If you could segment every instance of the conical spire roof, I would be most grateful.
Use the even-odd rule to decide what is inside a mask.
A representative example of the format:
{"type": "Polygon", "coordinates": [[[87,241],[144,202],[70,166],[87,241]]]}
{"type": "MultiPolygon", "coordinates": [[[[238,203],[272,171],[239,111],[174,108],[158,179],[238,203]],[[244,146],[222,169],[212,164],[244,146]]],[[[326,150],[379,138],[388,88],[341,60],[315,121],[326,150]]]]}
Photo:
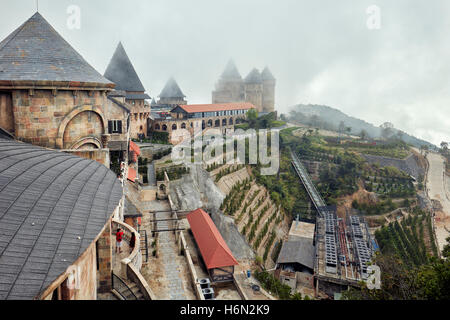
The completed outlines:
{"type": "Polygon", "coordinates": [[[159,96],[161,98],[182,98],[186,97],[181,90],[176,81],[173,77],[171,77],[166,84],[159,96]]]}
{"type": "Polygon", "coordinates": [[[230,59],[226,66],[224,71],[221,76],[222,79],[227,80],[241,80],[242,78],[233,60],[230,59]]]}
{"type": "Polygon", "coordinates": [[[263,81],[266,80],[276,80],[275,78],[267,66],[266,66],[262,72],[261,75],[263,81]]]}
{"type": "Polygon", "coordinates": [[[248,83],[261,83],[262,81],[261,75],[258,69],[254,68],[247,76],[245,79],[245,82],[248,83]]]}
{"type": "Polygon", "coordinates": [[[37,12],[30,18],[0,43],[0,81],[42,81],[65,82],[82,82],[84,86],[105,87],[113,87],[113,83],[106,79],[91,66],[84,59],[69,43],[65,41],[49,23],[37,12]]]}
{"type": "Polygon", "coordinates": [[[105,72],[104,76],[108,79],[116,84],[116,89],[119,90],[140,92],[144,92],[145,90],[124,48],[121,42],[119,42],[114,54],[105,72]]]}

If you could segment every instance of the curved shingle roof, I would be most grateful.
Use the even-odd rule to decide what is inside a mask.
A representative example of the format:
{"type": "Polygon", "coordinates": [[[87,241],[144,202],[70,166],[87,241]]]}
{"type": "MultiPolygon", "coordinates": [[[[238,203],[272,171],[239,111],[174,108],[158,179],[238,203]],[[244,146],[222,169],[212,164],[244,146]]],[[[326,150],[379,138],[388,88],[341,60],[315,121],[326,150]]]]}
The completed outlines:
{"type": "MultiPolygon", "coordinates": [[[[144,92],[145,90],[121,42],[119,42],[115,52],[105,72],[104,76],[108,79],[116,84],[116,89],[120,90],[136,92],[144,92]]],[[[149,99],[148,95],[145,99],[149,99]]]]}
{"type": "Polygon", "coordinates": [[[101,86],[114,87],[113,83],[106,79],[84,60],[84,58],[63,39],[57,32],[39,13],[36,13],[0,43],[0,82],[19,81],[43,81],[66,82],[77,82],[95,84],[95,87],[101,86]]]}
{"type": "Polygon", "coordinates": [[[181,90],[176,81],[173,77],[171,77],[166,84],[159,96],[161,98],[182,98],[186,97],[181,90]]]}
{"type": "Polygon", "coordinates": [[[68,154],[10,140],[0,139],[0,299],[32,299],[37,297],[79,257],[99,234],[117,206],[122,196],[122,187],[115,174],[100,163],[68,154]]]}

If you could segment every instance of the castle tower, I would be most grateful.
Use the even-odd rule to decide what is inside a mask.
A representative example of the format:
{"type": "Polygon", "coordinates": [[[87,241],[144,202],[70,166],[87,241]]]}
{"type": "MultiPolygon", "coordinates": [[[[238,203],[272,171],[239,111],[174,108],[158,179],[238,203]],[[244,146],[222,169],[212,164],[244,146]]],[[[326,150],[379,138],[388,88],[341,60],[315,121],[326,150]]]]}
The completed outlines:
{"type": "Polygon", "coordinates": [[[186,97],[178,85],[175,79],[171,77],[166,84],[159,96],[158,105],[170,108],[172,108],[178,105],[183,105],[188,104],[184,97],[186,97]]]}
{"type": "Polygon", "coordinates": [[[145,89],[142,84],[133,65],[128,56],[121,42],[120,41],[109,63],[104,75],[107,79],[115,83],[117,92],[112,94],[112,96],[125,96],[125,102],[129,105],[131,114],[130,129],[130,136],[133,138],[137,138],[140,136],[146,136],[147,130],[147,118],[149,117],[151,109],[149,104],[145,100],[151,98],[145,93],[145,89]]]}
{"type": "Polygon", "coordinates": [[[263,112],[271,112],[275,111],[275,90],[276,80],[267,66],[265,68],[261,74],[263,85],[262,108],[263,112]]]}
{"type": "Polygon", "coordinates": [[[215,91],[212,92],[212,104],[221,103],[240,102],[244,101],[245,97],[244,92],[244,83],[242,78],[233,60],[230,60],[227,64],[225,69],[216,85],[215,91]]]}
{"type": "Polygon", "coordinates": [[[116,90],[121,91],[125,91],[126,95],[126,102],[135,105],[144,105],[145,99],[151,99],[145,92],[145,89],[142,84],[121,42],[120,41],[111,59],[105,72],[104,77],[116,84],[116,90]]]}
{"type": "Polygon", "coordinates": [[[254,68],[247,76],[245,79],[244,92],[245,90],[245,101],[252,103],[256,107],[258,112],[263,112],[263,81],[260,73],[258,69],[254,68]]]}

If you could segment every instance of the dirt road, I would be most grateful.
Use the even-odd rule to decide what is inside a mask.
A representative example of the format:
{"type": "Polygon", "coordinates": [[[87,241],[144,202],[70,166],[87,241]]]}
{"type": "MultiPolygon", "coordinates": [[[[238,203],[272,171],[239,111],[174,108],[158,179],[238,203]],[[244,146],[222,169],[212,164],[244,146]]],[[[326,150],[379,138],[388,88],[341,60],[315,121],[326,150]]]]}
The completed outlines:
{"type": "Polygon", "coordinates": [[[450,234],[447,230],[450,230],[450,178],[444,174],[444,159],[441,155],[434,153],[430,153],[426,156],[429,163],[429,168],[427,178],[427,188],[430,199],[439,201],[442,207],[442,210],[437,211],[435,220],[436,228],[436,235],[440,250],[442,251],[443,247],[446,243],[446,239],[450,234]]]}

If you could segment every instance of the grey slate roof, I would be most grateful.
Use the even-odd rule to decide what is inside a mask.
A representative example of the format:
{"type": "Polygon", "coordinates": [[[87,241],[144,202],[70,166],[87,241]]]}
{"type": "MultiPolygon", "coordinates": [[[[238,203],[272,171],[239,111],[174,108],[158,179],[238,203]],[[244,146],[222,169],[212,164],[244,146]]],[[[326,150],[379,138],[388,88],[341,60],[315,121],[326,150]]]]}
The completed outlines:
{"type": "Polygon", "coordinates": [[[242,78],[233,60],[229,60],[229,61],[226,66],[224,71],[221,76],[222,79],[227,80],[242,80],[242,78]]]}
{"type": "Polygon", "coordinates": [[[258,69],[254,68],[247,76],[245,79],[245,82],[248,83],[260,83],[262,82],[262,78],[260,73],[258,69]]]}
{"type": "Polygon", "coordinates": [[[298,263],[311,269],[315,268],[314,267],[314,248],[313,243],[311,239],[304,238],[294,241],[288,241],[284,243],[281,250],[277,260],[277,264],[284,263],[298,263]]]}
{"type": "Polygon", "coordinates": [[[127,93],[126,95],[126,99],[129,100],[141,100],[150,99],[152,98],[148,95],[144,93],[145,94],[132,93],[134,94],[127,93]]]}
{"type": "Polygon", "coordinates": [[[98,235],[116,208],[122,196],[122,187],[115,174],[104,166],[92,160],[84,159],[65,153],[46,149],[15,141],[0,139],[0,299],[34,299],[70,266],[86,249],[98,235]]]}
{"type": "Polygon", "coordinates": [[[166,84],[159,96],[161,98],[182,98],[186,97],[181,90],[176,81],[173,77],[171,77],[166,84]]]}
{"type": "Polygon", "coordinates": [[[120,41],[110,62],[105,72],[104,76],[108,79],[116,84],[116,89],[119,90],[140,92],[144,92],[145,90],[121,42],[120,41]]]}
{"type": "Polygon", "coordinates": [[[142,217],[142,214],[130,200],[129,200],[127,196],[125,199],[124,212],[124,217],[142,217]]]}
{"type": "Polygon", "coordinates": [[[0,81],[48,81],[77,82],[92,83],[113,86],[113,84],[96,71],[93,67],[89,65],[77,51],[71,47],[39,13],[36,13],[0,43],[0,81]]]}
{"type": "Polygon", "coordinates": [[[266,80],[276,80],[275,78],[267,66],[266,66],[262,72],[261,75],[261,77],[263,81],[266,80]]]}

